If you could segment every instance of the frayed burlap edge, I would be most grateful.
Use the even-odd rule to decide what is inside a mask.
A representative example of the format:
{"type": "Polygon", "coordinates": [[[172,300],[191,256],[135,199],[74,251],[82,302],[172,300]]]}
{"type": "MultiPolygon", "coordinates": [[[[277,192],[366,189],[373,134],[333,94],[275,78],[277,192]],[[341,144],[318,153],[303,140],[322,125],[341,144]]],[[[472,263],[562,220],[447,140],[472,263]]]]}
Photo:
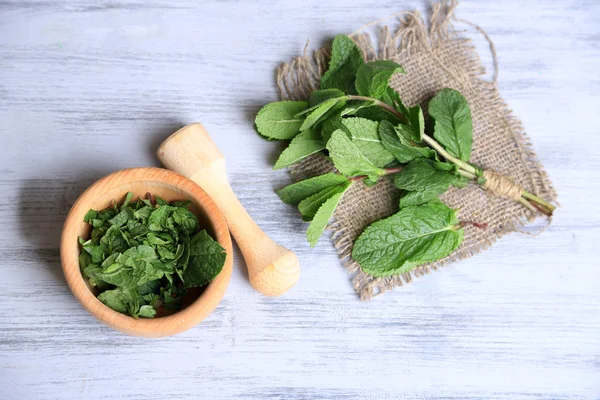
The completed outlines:
{"type": "MultiPolygon", "coordinates": [[[[374,46],[368,33],[361,33],[366,28],[383,21],[376,21],[366,25],[350,36],[362,50],[366,60],[389,59],[410,56],[414,52],[426,51],[437,63],[437,67],[441,69],[463,88],[469,87],[475,79],[478,87],[485,91],[488,101],[499,109],[517,146],[523,163],[527,166],[530,177],[528,189],[534,193],[544,192],[550,201],[556,201],[556,193],[521,123],[513,114],[496,89],[497,65],[493,44],[483,29],[466,21],[457,19],[454,14],[457,3],[453,1],[449,3],[439,3],[432,6],[428,29],[418,11],[397,13],[389,17],[401,17],[399,29],[392,33],[388,26],[381,27],[377,46],[374,46]],[[452,26],[452,21],[459,21],[474,27],[485,35],[494,54],[494,75],[492,82],[484,81],[485,71],[470,39],[465,38],[452,26]],[[459,69],[446,66],[436,56],[433,50],[442,41],[454,42],[461,45],[466,61],[459,69]]],[[[332,233],[332,241],[344,266],[352,276],[354,287],[361,299],[365,300],[394,288],[410,282],[415,278],[424,275],[449,263],[470,257],[488,248],[498,239],[508,233],[518,231],[528,234],[536,234],[521,229],[539,216],[524,208],[511,215],[511,220],[500,227],[493,228],[487,238],[469,246],[462,246],[454,253],[440,261],[418,267],[408,273],[393,277],[377,278],[363,272],[358,264],[351,259],[353,240],[347,236],[334,216],[328,228],[332,233]]],[[[282,99],[299,100],[307,98],[313,90],[318,89],[320,77],[327,68],[330,52],[328,48],[319,49],[309,56],[305,49],[304,54],[291,62],[280,66],[277,71],[276,84],[282,99]]],[[[315,163],[312,158],[288,170],[294,180],[307,178],[306,164],[315,163]]],[[[319,167],[308,174],[314,175],[334,169],[330,164],[318,162],[319,167]]],[[[470,234],[467,228],[465,235],[470,234]]]]}

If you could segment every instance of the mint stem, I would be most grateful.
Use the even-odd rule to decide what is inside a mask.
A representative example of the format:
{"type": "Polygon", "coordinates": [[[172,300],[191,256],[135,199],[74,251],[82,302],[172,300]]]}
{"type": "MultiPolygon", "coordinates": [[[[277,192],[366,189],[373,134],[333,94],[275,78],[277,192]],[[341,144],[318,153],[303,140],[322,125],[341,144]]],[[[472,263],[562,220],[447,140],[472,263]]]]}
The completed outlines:
{"type": "Polygon", "coordinates": [[[520,203],[531,211],[536,212],[537,210],[528,200],[522,197],[518,199],[519,204],[520,203]]]}
{"type": "Polygon", "coordinates": [[[353,182],[362,180],[368,177],[367,175],[360,175],[358,176],[350,177],[349,180],[353,182]]]}
{"type": "Polygon", "coordinates": [[[408,124],[409,122],[407,118],[396,110],[393,106],[388,105],[388,104],[377,99],[365,96],[353,95],[348,95],[347,98],[349,100],[355,100],[368,101],[373,102],[373,104],[380,107],[385,109],[391,113],[399,119],[402,123],[408,124]]]}
{"type": "Polygon", "coordinates": [[[148,199],[153,207],[155,204],[154,200],[153,202],[152,194],[149,192],[147,192],[146,195],[147,201],[148,199]]]}
{"type": "Polygon", "coordinates": [[[423,139],[427,144],[438,152],[442,157],[458,166],[465,171],[469,172],[478,176],[482,176],[482,171],[463,161],[456,158],[448,153],[439,143],[429,136],[423,133],[423,139]]]}
{"type": "Polygon", "coordinates": [[[383,169],[385,170],[385,174],[383,175],[387,175],[396,174],[402,171],[403,167],[401,166],[396,166],[398,167],[394,167],[383,169]]]}
{"type": "Polygon", "coordinates": [[[477,176],[475,174],[465,171],[461,169],[460,169],[456,172],[460,175],[469,179],[473,180],[477,179],[477,176]]]}
{"type": "Polygon", "coordinates": [[[551,216],[553,212],[540,204],[539,204],[532,200],[528,200],[523,197],[521,198],[528,202],[538,211],[547,216],[551,216]]]}
{"type": "Polygon", "coordinates": [[[461,228],[468,225],[473,226],[479,229],[487,229],[488,225],[487,223],[481,223],[470,221],[460,221],[459,225],[460,225],[461,228]]]}
{"type": "MultiPolygon", "coordinates": [[[[391,175],[396,174],[402,171],[403,167],[402,166],[398,166],[396,167],[392,167],[383,169],[384,173],[381,176],[391,175]]],[[[369,177],[366,175],[360,175],[358,176],[350,177],[349,180],[353,182],[362,180],[369,177]]]]}
{"type": "Polygon", "coordinates": [[[527,199],[531,200],[536,203],[548,210],[551,214],[556,208],[557,207],[549,203],[543,199],[527,191],[523,191],[523,192],[522,196],[527,199]]]}

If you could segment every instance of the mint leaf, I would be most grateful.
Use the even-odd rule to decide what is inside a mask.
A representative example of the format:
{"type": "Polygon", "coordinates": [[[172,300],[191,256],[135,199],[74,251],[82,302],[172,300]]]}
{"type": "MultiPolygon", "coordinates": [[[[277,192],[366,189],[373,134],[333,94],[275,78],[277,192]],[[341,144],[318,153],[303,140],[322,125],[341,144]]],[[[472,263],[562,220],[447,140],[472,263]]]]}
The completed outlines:
{"type": "Polygon", "coordinates": [[[333,132],[339,129],[345,132],[349,135],[350,133],[347,129],[343,123],[343,118],[342,118],[341,112],[333,115],[325,120],[321,126],[321,134],[322,140],[326,143],[329,141],[333,132]]]}
{"type": "Polygon", "coordinates": [[[434,199],[448,190],[451,185],[461,182],[461,178],[452,172],[448,172],[447,164],[436,161],[421,159],[416,159],[404,167],[402,171],[393,177],[394,184],[397,188],[409,191],[400,201],[400,207],[422,204],[434,199]]]}
{"type": "Polygon", "coordinates": [[[145,225],[140,222],[136,220],[129,220],[127,223],[126,229],[132,239],[135,239],[148,234],[149,233],[149,229],[145,225]]]}
{"type": "MultiPolygon", "coordinates": [[[[183,230],[189,234],[196,231],[198,227],[199,223],[197,217],[185,207],[177,207],[172,214],[173,222],[177,225],[179,230],[183,230]]],[[[172,239],[170,236],[168,239],[172,239]]]]}
{"type": "Polygon", "coordinates": [[[345,97],[345,93],[340,90],[336,89],[324,89],[318,90],[312,92],[309,98],[309,104],[311,108],[316,106],[325,101],[330,99],[337,98],[345,97]]]}
{"type": "Polygon", "coordinates": [[[301,133],[294,138],[286,149],[282,153],[279,157],[273,168],[275,170],[281,169],[294,164],[311,155],[317,153],[325,148],[325,142],[321,139],[321,135],[318,131],[311,129],[301,132],[301,133]]]}
{"type": "Polygon", "coordinates": [[[278,195],[285,204],[298,204],[304,199],[315,194],[328,187],[335,186],[348,182],[348,179],[342,175],[334,173],[328,173],[321,175],[297,182],[277,191],[278,195]]]}
{"type": "Polygon", "coordinates": [[[454,182],[452,184],[453,186],[458,188],[462,188],[466,187],[471,180],[465,177],[457,175],[454,182]]]}
{"type": "Polygon", "coordinates": [[[90,254],[88,252],[82,251],[78,259],[80,268],[82,271],[86,269],[92,262],[90,254]]]}
{"type": "Polygon", "coordinates": [[[400,208],[404,208],[410,206],[415,206],[427,203],[433,200],[438,199],[440,195],[444,193],[448,188],[438,187],[437,188],[427,189],[429,190],[415,191],[405,192],[401,198],[400,197],[399,206],[400,208]]]}
{"type": "MultiPolygon", "coordinates": [[[[153,261],[157,259],[156,253],[153,247],[148,245],[141,245],[134,247],[130,248],[121,254],[121,259],[136,261],[153,261]]],[[[127,261],[126,264],[131,266],[135,266],[135,264],[127,264],[127,261]]]]}
{"type": "Polygon", "coordinates": [[[376,277],[382,277],[396,275],[408,272],[420,265],[429,262],[436,261],[449,255],[462,243],[464,231],[460,227],[454,211],[438,200],[423,205],[403,208],[399,212],[388,218],[373,223],[359,236],[354,245],[351,257],[362,267],[363,271],[376,277]]]}
{"type": "Polygon", "coordinates": [[[373,101],[353,101],[341,110],[340,115],[343,117],[351,116],[355,116],[360,110],[373,107],[380,109],[379,107],[374,106],[373,101]]]}
{"type": "Polygon", "coordinates": [[[104,257],[104,251],[102,247],[98,245],[94,245],[91,241],[87,241],[82,245],[83,251],[87,252],[91,257],[91,262],[96,263],[100,263],[103,261],[104,257]]]}
{"type": "Polygon", "coordinates": [[[199,260],[204,260],[206,255],[202,250],[208,234],[204,233],[195,235],[199,225],[197,217],[188,210],[190,201],[178,201],[170,203],[156,196],[154,205],[150,199],[142,198],[132,202],[134,195],[128,192],[121,207],[115,202],[111,208],[101,211],[89,210],[84,220],[93,227],[90,240],[78,239],[82,249],[79,259],[82,275],[100,292],[98,298],[108,307],[136,318],[154,318],[157,307],[177,308],[181,306],[181,298],[185,293],[184,285],[196,285],[211,279],[222,267],[226,256],[221,248],[221,253],[199,267],[199,260]],[[189,282],[183,283],[184,273],[189,282]]]}
{"type": "Polygon", "coordinates": [[[370,187],[375,186],[378,182],[378,180],[374,180],[367,178],[362,180],[365,186],[370,187]]]}
{"type": "Polygon", "coordinates": [[[439,92],[429,103],[429,114],[435,121],[434,138],[440,142],[450,154],[464,161],[470,161],[472,142],[472,121],[470,108],[465,98],[456,90],[446,88],[439,92]]]}
{"type": "Polygon", "coordinates": [[[137,319],[139,316],[140,304],[143,300],[139,294],[135,290],[129,289],[118,289],[120,292],[120,298],[126,306],[127,310],[127,313],[137,319]]]}
{"type": "Polygon", "coordinates": [[[423,159],[416,159],[405,166],[400,173],[394,175],[393,179],[395,186],[401,189],[413,191],[416,190],[425,190],[436,187],[442,186],[446,186],[446,189],[458,179],[457,175],[444,170],[443,163],[435,161],[423,159]]]}
{"type": "Polygon", "coordinates": [[[149,318],[153,318],[156,314],[156,310],[150,305],[142,305],[139,311],[139,316],[142,317],[149,318]]]}
{"type": "Polygon", "coordinates": [[[376,105],[375,106],[374,101],[359,100],[361,101],[352,100],[341,112],[341,116],[345,117],[354,116],[361,117],[375,121],[386,120],[390,120],[397,124],[398,120],[397,117],[383,108],[376,105]]]}
{"type": "Polygon", "coordinates": [[[152,213],[154,209],[152,206],[147,205],[142,207],[135,210],[134,213],[134,218],[140,221],[145,223],[152,213]]]}
{"type": "Polygon", "coordinates": [[[132,199],[134,195],[134,193],[130,192],[129,191],[126,195],[126,196],[122,205],[122,208],[128,206],[132,199]]]}
{"type": "Polygon", "coordinates": [[[416,138],[417,135],[412,125],[403,124],[399,124],[395,127],[397,132],[400,137],[406,139],[406,141],[410,143],[416,144],[420,142],[421,141],[416,138]]]}
{"type": "Polygon", "coordinates": [[[342,123],[346,127],[346,131],[349,132],[352,142],[358,147],[363,155],[376,167],[383,167],[395,160],[393,154],[386,149],[382,143],[378,131],[379,123],[375,121],[356,117],[358,118],[349,118],[343,119],[342,123]]]}
{"type": "Polygon", "coordinates": [[[356,89],[354,83],[358,68],[363,64],[363,56],[361,51],[355,43],[346,35],[337,35],[333,41],[331,58],[328,69],[321,79],[321,89],[338,89],[347,94],[356,94],[356,89]]]}
{"type": "Polygon", "coordinates": [[[346,97],[338,97],[326,100],[318,105],[317,105],[315,109],[308,114],[305,119],[300,128],[301,132],[311,128],[324,120],[334,112],[344,106],[346,101],[346,97]]]}
{"type": "Polygon", "coordinates": [[[205,286],[209,283],[221,272],[226,258],[226,254],[224,248],[217,242],[204,230],[203,230],[190,239],[190,257],[188,266],[183,276],[184,288],[199,287],[205,286]]]}
{"type": "Polygon", "coordinates": [[[84,222],[88,223],[88,224],[92,225],[94,220],[97,219],[98,215],[98,212],[94,210],[89,210],[84,217],[84,222]]]}
{"type": "Polygon", "coordinates": [[[419,143],[422,141],[425,128],[425,123],[423,114],[422,110],[420,106],[416,105],[407,109],[407,114],[404,115],[409,119],[409,124],[401,124],[397,125],[397,129],[400,134],[405,138],[412,141],[419,143]]]}
{"type": "Polygon", "coordinates": [[[382,99],[385,103],[392,106],[409,121],[408,122],[404,121],[396,127],[399,133],[408,140],[418,143],[422,141],[423,136],[425,129],[425,122],[422,109],[419,105],[417,105],[410,107],[406,107],[403,103],[398,92],[391,88],[387,88],[386,92],[382,99]]]}
{"type": "Polygon", "coordinates": [[[154,196],[155,201],[158,206],[170,205],[169,204],[166,200],[165,200],[158,196],[154,196]]]}
{"type": "Polygon", "coordinates": [[[112,225],[117,225],[115,226],[120,227],[124,225],[132,218],[133,218],[133,212],[130,208],[125,206],[122,209],[117,215],[107,221],[112,225]]]}
{"type": "Polygon", "coordinates": [[[394,124],[396,124],[400,122],[397,116],[393,114],[385,109],[378,106],[371,106],[369,107],[363,107],[357,110],[354,115],[357,117],[361,117],[375,121],[388,121],[394,124]]]}
{"type": "Polygon", "coordinates": [[[392,88],[388,88],[385,95],[383,96],[382,101],[392,106],[409,121],[396,126],[399,133],[408,140],[418,143],[422,141],[425,128],[425,123],[423,113],[421,108],[418,104],[412,107],[406,107],[403,103],[398,93],[392,88]]]}
{"type": "Polygon", "coordinates": [[[361,64],[358,70],[355,84],[357,91],[360,95],[372,97],[378,99],[382,98],[385,95],[389,85],[390,78],[396,73],[404,73],[403,68],[398,64],[389,60],[379,60],[361,64]]]}
{"type": "Polygon", "coordinates": [[[438,159],[434,164],[435,167],[440,170],[452,173],[455,177],[455,181],[451,184],[456,187],[461,188],[467,185],[471,180],[459,174],[460,167],[455,164],[447,162],[440,162],[438,159]]]}
{"type": "Polygon", "coordinates": [[[139,286],[138,287],[137,289],[140,295],[155,294],[159,294],[160,292],[161,284],[160,280],[155,280],[153,281],[149,281],[139,286]]]}
{"type": "Polygon", "coordinates": [[[112,309],[119,312],[123,313],[127,313],[127,306],[124,297],[120,289],[115,289],[113,290],[108,290],[103,292],[98,295],[98,299],[103,303],[112,309]]]}
{"type": "Polygon", "coordinates": [[[378,129],[378,133],[382,143],[386,150],[391,153],[396,160],[403,164],[405,164],[419,158],[424,158],[435,159],[436,153],[434,150],[427,147],[420,147],[410,143],[408,139],[398,133],[396,128],[389,121],[380,121],[378,129]]]}
{"type": "Polygon", "coordinates": [[[343,190],[337,192],[327,199],[319,208],[315,214],[307,230],[306,235],[311,247],[314,247],[322,235],[338,204],[346,190],[351,186],[351,182],[349,182],[342,186],[343,190]]]}
{"type": "Polygon", "coordinates": [[[310,107],[302,111],[295,115],[295,117],[299,117],[304,116],[311,113],[315,110],[324,102],[331,99],[338,98],[342,100],[346,100],[346,95],[341,91],[337,89],[324,89],[322,90],[317,90],[312,92],[309,98],[308,102],[310,107]]]}
{"type": "Polygon", "coordinates": [[[148,229],[155,231],[160,231],[166,228],[167,223],[168,219],[174,210],[168,206],[163,206],[157,208],[153,210],[148,220],[148,229]]]}
{"type": "Polygon", "coordinates": [[[115,252],[120,252],[125,250],[129,245],[126,238],[121,230],[117,226],[113,225],[108,228],[105,232],[103,237],[100,240],[100,244],[105,254],[111,254],[115,252]]]}
{"type": "Polygon", "coordinates": [[[401,114],[408,118],[409,113],[408,108],[404,106],[399,94],[396,90],[391,87],[387,87],[385,95],[380,99],[387,104],[393,107],[401,114]]]}
{"type": "Polygon", "coordinates": [[[309,197],[301,201],[298,205],[299,211],[301,212],[304,221],[311,221],[323,203],[333,196],[339,193],[343,193],[348,188],[351,183],[349,180],[339,185],[328,187],[309,197]]]}
{"type": "MultiPolygon", "coordinates": [[[[449,188],[441,184],[421,190],[405,192],[401,198],[399,204],[401,208],[403,207],[423,204],[438,198],[441,194],[445,193],[449,188]]],[[[456,176],[451,185],[460,188],[461,188],[467,185],[469,181],[468,179],[460,176],[456,176]]]]}
{"type": "Polygon", "coordinates": [[[268,104],[261,109],[257,115],[255,120],[256,128],[261,135],[269,139],[278,140],[286,140],[291,139],[298,134],[304,121],[304,117],[296,117],[297,114],[308,108],[308,103],[303,101],[281,101],[268,104]]]}
{"type": "Polygon", "coordinates": [[[367,175],[371,180],[376,180],[385,174],[385,170],[378,168],[368,159],[363,155],[357,147],[342,130],[338,130],[333,133],[326,147],[335,166],[340,173],[349,177],[367,175]]]}
{"type": "Polygon", "coordinates": [[[413,127],[414,140],[421,142],[423,138],[425,128],[425,124],[423,112],[419,105],[412,106],[408,109],[409,113],[408,117],[412,127],[413,127]]]}
{"type": "Polygon", "coordinates": [[[107,268],[102,272],[96,274],[97,277],[108,284],[116,286],[125,288],[136,285],[137,281],[134,275],[134,268],[117,263],[115,263],[107,268]]]}

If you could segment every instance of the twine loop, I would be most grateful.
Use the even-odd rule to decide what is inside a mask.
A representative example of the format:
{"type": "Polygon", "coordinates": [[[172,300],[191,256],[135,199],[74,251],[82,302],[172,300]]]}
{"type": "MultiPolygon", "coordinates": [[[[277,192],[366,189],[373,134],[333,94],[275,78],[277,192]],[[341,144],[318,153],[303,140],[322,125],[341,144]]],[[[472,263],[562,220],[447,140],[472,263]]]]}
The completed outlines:
{"type": "Polygon", "coordinates": [[[524,189],[506,176],[491,170],[485,170],[483,175],[486,181],[483,185],[484,188],[495,195],[518,201],[521,197],[524,189]]]}

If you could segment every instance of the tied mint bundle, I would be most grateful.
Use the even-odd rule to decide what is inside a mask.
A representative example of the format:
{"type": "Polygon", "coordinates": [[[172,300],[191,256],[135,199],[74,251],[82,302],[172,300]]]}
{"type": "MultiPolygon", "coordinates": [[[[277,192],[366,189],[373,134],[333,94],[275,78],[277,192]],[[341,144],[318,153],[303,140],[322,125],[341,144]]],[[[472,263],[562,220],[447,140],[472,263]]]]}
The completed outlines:
{"type": "MultiPolygon", "coordinates": [[[[375,60],[373,50],[364,34],[351,38],[340,35],[334,41],[328,66],[322,51],[316,53],[314,65],[302,58],[283,68],[281,80],[289,97],[308,97],[307,101],[288,101],[269,104],[259,112],[256,121],[258,132],[266,138],[291,141],[274,168],[292,167],[292,175],[303,180],[277,192],[286,203],[297,204],[304,220],[309,221],[307,239],[314,245],[333,214],[333,240],[348,268],[356,273],[354,281],[362,299],[408,281],[411,277],[427,271],[430,265],[470,255],[539,213],[551,216],[554,206],[549,202],[556,196],[546,183],[545,194],[534,179],[533,191],[525,190],[523,182],[514,182],[506,176],[520,176],[531,164],[531,155],[513,147],[497,146],[504,132],[488,125],[502,110],[498,101],[485,104],[496,89],[488,87],[479,79],[463,41],[450,34],[447,22],[451,10],[437,5],[434,9],[429,38],[425,38],[422,22],[415,13],[393,39],[384,28],[380,43],[385,43],[380,54],[395,60],[375,60]],[[484,120],[483,132],[495,147],[486,144],[486,136],[478,141],[477,128],[484,120]],[[504,168],[503,161],[515,166],[517,174],[504,168]],[[467,66],[467,81],[456,69],[467,66]],[[394,45],[400,37],[404,38],[398,49],[394,45]],[[339,173],[331,173],[331,162],[339,173]]],[[[504,121],[504,125],[515,131],[519,126],[504,121]]],[[[519,145],[525,140],[511,132],[519,145]]],[[[540,165],[534,162],[531,166],[541,171],[540,165]]]]}

